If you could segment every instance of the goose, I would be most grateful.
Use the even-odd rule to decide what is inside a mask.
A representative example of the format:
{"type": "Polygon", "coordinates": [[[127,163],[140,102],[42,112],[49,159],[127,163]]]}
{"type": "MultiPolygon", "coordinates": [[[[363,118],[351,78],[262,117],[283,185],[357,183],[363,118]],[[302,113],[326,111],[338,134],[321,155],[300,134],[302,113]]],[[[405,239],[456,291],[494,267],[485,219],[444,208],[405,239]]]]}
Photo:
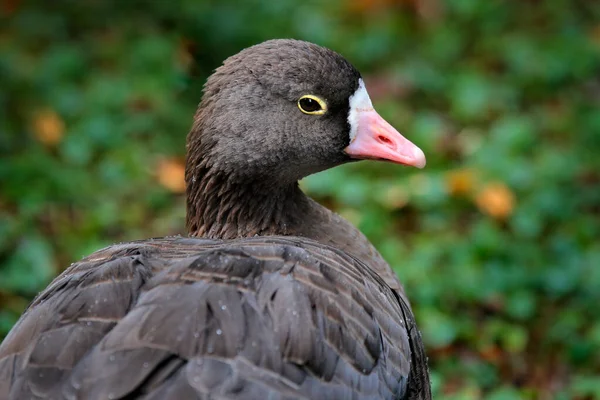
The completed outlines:
{"type": "Polygon", "coordinates": [[[349,162],[371,158],[421,168],[426,164],[423,152],[386,122],[374,109],[360,74],[348,61],[334,51],[300,40],[276,39],[250,47],[227,59],[208,79],[187,140],[186,170],[187,226],[189,235],[120,243],[104,248],[71,265],[34,299],[0,346],[0,399],[431,399],[428,367],[422,340],[405,292],[391,268],[361,232],[343,218],[304,195],[297,181],[311,174],[349,162]]]}

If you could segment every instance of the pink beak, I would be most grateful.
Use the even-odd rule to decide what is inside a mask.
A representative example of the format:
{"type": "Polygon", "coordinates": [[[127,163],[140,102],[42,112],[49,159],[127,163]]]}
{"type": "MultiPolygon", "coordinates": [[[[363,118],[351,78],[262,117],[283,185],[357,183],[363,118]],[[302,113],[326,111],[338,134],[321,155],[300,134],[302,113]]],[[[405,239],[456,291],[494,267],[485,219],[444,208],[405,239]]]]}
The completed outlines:
{"type": "Polygon", "coordinates": [[[345,150],[346,154],[353,158],[360,159],[373,159],[389,161],[419,168],[423,168],[427,162],[423,151],[410,141],[404,137],[386,121],[373,109],[368,110],[358,110],[358,117],[355,135],[351,140],[350,144],[345,150]]]}

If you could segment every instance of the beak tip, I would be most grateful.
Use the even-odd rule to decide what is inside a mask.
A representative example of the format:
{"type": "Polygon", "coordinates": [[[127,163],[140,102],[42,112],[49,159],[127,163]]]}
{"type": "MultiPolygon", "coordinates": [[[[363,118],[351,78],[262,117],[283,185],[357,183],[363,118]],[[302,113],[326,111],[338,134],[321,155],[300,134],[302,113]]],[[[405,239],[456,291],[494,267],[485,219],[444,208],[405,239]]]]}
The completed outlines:
{"type": "Polygon", "coordinates": [[[423,169],[426,165],[426,158],[424,153],[420,148],[416,147],[414,151],[414,157],[415,161],[414,165],[416,168],[423,169]]]}

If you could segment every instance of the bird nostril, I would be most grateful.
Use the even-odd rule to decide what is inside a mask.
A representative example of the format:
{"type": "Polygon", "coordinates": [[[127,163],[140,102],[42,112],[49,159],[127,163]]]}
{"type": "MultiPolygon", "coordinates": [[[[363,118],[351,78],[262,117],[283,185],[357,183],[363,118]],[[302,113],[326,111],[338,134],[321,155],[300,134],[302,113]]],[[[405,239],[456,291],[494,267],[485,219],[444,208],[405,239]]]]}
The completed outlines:
{"type": "Polygon", "coordinates": [[[377,140],[381,143],[386,145],[391,146],[393,145],[392,141],[387,137],[382,135],[378,135],[377,138],[377,140]]]}

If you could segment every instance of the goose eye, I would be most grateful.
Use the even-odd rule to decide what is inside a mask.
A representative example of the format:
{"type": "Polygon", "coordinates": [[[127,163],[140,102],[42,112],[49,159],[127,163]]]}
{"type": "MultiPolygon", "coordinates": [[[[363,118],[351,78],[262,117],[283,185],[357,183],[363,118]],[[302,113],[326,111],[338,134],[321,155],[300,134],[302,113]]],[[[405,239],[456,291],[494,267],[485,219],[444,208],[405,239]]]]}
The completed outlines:
{"type": "Polygon", "coordinates": [[[321,115],[325,113],[327,109],[326,104],[323,100],[315,96],[310,95],[306,95],[301,97],[298,101],[298,106],[301,111],[306,114],[317,115],[321,115]]]}

